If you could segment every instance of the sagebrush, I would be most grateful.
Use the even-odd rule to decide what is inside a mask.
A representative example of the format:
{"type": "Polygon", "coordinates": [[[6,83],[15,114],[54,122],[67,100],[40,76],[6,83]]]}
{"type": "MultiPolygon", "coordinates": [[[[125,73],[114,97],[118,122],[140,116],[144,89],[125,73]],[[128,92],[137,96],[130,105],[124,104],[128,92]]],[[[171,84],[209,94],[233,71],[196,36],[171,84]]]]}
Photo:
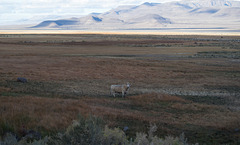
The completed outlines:
{"type": "Polygon", "coordinates": [[[69,145],[67,144],[74,145],[188,145],[183,133],[180,137],[181,138],[168,136],[164,139],[154,136],[154,132],[158,129],[156,125],[150,125],[148,133],[136,133],[136,139],[129,138],[129,140],[124,131],[119,128],[110,128],[107,126],[105,126],[103,120],[95,116],[90,116],[86,118],[79,116],[78,120],[73,121],[73,123],[63,132],[57,134],[53,136],[47,136],[41,139],[37,140],[28,140],[24,137],[19,140],[17,138],[14,134],[9,133],[5,135],[2,141],[0,141],[0,145],[69,145]]]}

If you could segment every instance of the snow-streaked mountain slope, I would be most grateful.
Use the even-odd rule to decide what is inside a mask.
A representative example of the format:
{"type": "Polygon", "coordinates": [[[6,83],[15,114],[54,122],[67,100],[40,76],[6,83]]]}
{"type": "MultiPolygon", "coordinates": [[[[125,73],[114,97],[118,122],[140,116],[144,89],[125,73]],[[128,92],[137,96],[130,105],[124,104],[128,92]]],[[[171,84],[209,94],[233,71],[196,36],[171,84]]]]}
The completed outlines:
{"type": "Polygon", "coordinates": [[[183,1],[164,3],[149,3],[147,2],[137,6],[120,6],[116,8],[101,14],[90,14],[86,16],[75,19],[49,21],[45,21],[38,25],[33,28],[47,28],[51,27],[63,29],[125,29],[158,28],[208,28],[221,27],[229,29],[240,29],[240,2],[231,0],[183,0],[183,1]]]}

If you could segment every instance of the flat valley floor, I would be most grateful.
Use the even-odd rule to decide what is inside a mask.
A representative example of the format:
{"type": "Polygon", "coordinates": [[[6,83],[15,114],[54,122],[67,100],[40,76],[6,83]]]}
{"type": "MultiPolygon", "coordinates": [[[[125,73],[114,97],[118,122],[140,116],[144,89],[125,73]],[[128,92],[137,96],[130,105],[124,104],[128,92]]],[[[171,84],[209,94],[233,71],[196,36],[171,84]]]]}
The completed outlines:
{"type": "Polygon", "coordinates": [[[183,131],[190,143],[223,144],[240,144],[240,36],[187,36],[181,35],[177,36],[163,35],[130,35],[68,34],[40,34],[36,35],[30,34],[0,34],[0,135],[2,136],[9,131],[17,133],[23,126],[37,131],[44,135],[54,134],[67,128],[80,114],[84,116],[95,115],[103,119],[109,127],[129,128],[126,133],[130,138],[135,136],[137,132],[147,132],[150,124],[156,124],[158,128],[155,134],[160,137],[170,136],[179,136],[183,131]],[[132,85],[125,99],[119,95],[115,98],[110,95],[110,84],[123,84],[128,82],[132,85]],[[27,79],[27,83],[16,82],[18,77],[23,77],[27,79]]]}

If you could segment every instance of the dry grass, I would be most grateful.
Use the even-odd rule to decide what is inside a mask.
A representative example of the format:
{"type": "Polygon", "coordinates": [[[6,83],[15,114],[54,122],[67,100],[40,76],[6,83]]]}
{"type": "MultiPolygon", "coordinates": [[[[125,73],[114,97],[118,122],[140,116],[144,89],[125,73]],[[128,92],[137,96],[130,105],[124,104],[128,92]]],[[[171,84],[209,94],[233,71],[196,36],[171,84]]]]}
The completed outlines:
{"type": "Polygon", "coordinates": [[[160,129],[156,133],[161,136],[172,135],[178,135],[185,132],[190,141],[204,143],[222,143],[226,141],[234,144],[240,136],[239,131],[240,126],[239,121],[240,117],[239,108],[240,70],[239,59],[232,55],[239,51],[239,37],[199,36],[172,36],[108,35],[1,35],[0,46],[0,124],[17,132],[22,126],[40,131],[46,134],[64,129],[80,114],[86,115],[93,114],[104,118],[109,126],[116,126],[122,128],[127,125],[130,129],[127,135],[134,136],[136,131],[147,131],[148,123],[156,123],[160,129]],[[114,84],[130,82],[132,85],[127,99],[119,97],[115,98],[109,97],[109,85],[114,84]],[[17,77],[24,77],[28,78],[28,83],[24,84],[16,82],[17,77]],[[217,53],[218,52],[228,52],[226,57],[217,53]],[[206,54],[216,54],[213,58],[206,54]]]}
{"type": "Polygon", "coordinates": [[[72,100],[53,98],[44,98],[25,96],[27,97],[1,97],[1,117],[0,121],[7,122],[14,127],[15,131],[20,129],[24,126],[30,129],[34,129],[38,130],[42,128],[46,131],[54,131],[64,129],[70,124],[73,119],[76,119],[77,115],[80,114],[86,115],[88,112],[88,106],[78,100],[72,100]]]}
{"type": "MultiPolygon", "coordinates": [[[[203,132],[207,135],[208,131],[216,130],[220,130],[223,132],[232,132],[239,127],[238,119],[240,119],[239,112],[233,112],[224,107],[195,103],[176,96],[164,95],[154,93],[152,94],[143,94],[138,96],[134,96],[124,99],[118,99],[91,97],[86,97],[79,99],[68,99],[52,98],[32,97],[28,96],[24,97],[0,97],[1,107],[1,122],[8,121],[9,125],[13,125],[16,132],[20,130],[24,126],[29,129],[33,129],[43,131],[43,133],[62,130],[68,126],[79,114],[86,116],[90,114],[103,117],[108,125],[122,128],[125,126],[129,126],[130,130],[129,135],[134,135],[136,130],[141,131],[146,131],[149,123],[156,123],[163,130],[159,130],[159,132],[163,132],[167,131],[168,133],[176,135],[181,132],[169,129],[169,127],[179,128],[188,135],[189,135],[188,131],[200,132],[197,130],[193,130],[187,125],[194,126],[198,126],[198,129],[203,129],[203,132]]],[[[239,134],[234,133],[235,137],[239,137],[239,134]]],[[[227,134],[225,135],[229,136],[232,134],[227,134]]]]}

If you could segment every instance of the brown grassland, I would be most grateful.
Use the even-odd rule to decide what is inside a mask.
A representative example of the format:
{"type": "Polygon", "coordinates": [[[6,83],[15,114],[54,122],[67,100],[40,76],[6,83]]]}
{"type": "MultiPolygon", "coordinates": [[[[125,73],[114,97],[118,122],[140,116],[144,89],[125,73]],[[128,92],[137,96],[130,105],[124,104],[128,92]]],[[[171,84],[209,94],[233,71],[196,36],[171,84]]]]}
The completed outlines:
{"type": "Polygon", "coordinates": [[[204,144],[240,144],[240,36],[182,36],[146,35],[109,35],[79,34],[53,35],[42,34],[36,35],[30,34],[20,35],[0,34],[0,136],[10,131],[17,134],[22,128],[33,129],[45,135],[51,135],[66,129],[79,114],[85,116],[92,115],[101,116],[108,126],[122,128],[129,126],[127,133],[129,138],[134,136],[136,132],[147,132],[150,123],[156,124],[158,128],[156,135],[162,137],[170,135],[179,136],[183,131],[190,142],[204,144]],[[131,85],[129,93],[125,98],[118,97],[114,98],[110,95],[110,84],[122,84],[130,81],[131,85]],[[18,77],[24,77],[28,79],[28,83],[20,83],[16,81],[18,77]]]}

